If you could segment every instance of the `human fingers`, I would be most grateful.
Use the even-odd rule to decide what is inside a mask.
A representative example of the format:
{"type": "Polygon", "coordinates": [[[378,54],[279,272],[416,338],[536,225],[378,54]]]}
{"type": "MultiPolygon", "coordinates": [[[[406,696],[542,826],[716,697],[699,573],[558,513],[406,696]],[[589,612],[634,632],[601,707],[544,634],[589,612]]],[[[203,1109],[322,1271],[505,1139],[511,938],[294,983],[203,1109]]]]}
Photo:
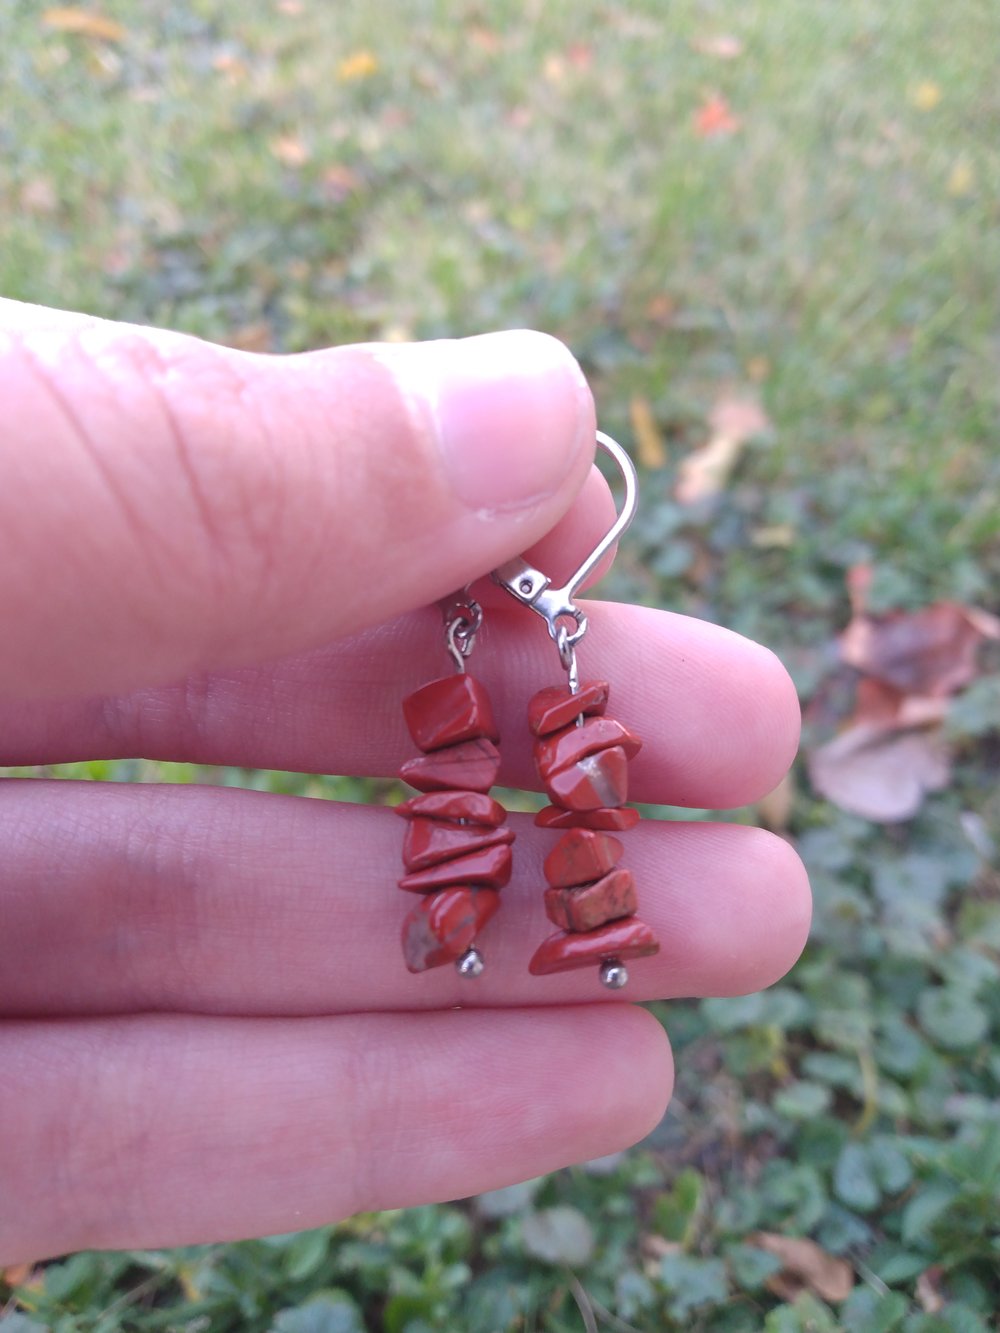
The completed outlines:
{"type": "Polygon", "coordinates": [[[0,1215],[0,1266],[84,1248],[159,1247],[239,1238],[318,1226],[361,1210],[400,1207],[467,1196],[624,1148],[652,1129],[664,1110],[671,1086],[670,1047],[653,1017],[631,1006],[597,1005],[573,1010],[464,1012],[301,1019],[155,1017],[11,1023],[0,1025],[0,1124],[0,1173],[5,1203],[0,1215]]]}
{"type": "MultiPolygon", "coordinates": [[[[439,614],[432,610],[405,616],[344,643],[266,667],[191,677],[174,686],[65,704],[0,707],[0,762],[19,765],[115,755],[305,771],[391,776],[413,751],[400,708],[401,699],[427,681],[451,670],[442,646],[439,614]]],[[[648,608],[588,601],[590,627],[579,651],[582,676],[611,681],[610,712],[642,737],[645,747],[630,765],[630,795],[634,800],[697,807],[733,808],[762,797],[776,785],[793,759],[799,735],[799,711],[794,686],[776,657],[765,648],[715,625],[648,608]]],[[[536,690],[563,677],[557,654],[539,618],[517,608],[488,615],[469,668],[489,688],[501,735],[502,784],[537,788],[526,721],[527,702],[536,690]]]]}
{"type": "Polygon", "coordinates": [[[0,302],[0,470],[0,621],[6,626],[0,692],[28,697],[124,689],[177,678],[192,671],[269,659],[322,643],[436,600],[540,539],[569,508],[592,466],[595,427],[592,399],[576,363],[562,344],[543,334],[521,331],[426,344],[347,347],[289,357],[262,356],[215,346],[184,335],[112,323],[0,302]]]}
{"type": "MultiPolygon", "coordinates": [[[[406,971],[400,949],[401,923],[416,897],[398,891],[403,823],[388,810],[227,789],[13,781],[0,786],[0,843],[6,850],[0,889],[0,1013],[12,1016],[176,1011],[270,1016],[381,1010],[592,1002],[600,993],[595,969],[540,979],[527,974],[528,959],[552,927],[542,911],[543,859],[556,840],[552,831],[534,827],[529,816],[512,815],[514,872],[498,913],[479,936],[488,968],[472,983],[447,966],[417,977],[406,971]]],[[[810,912],[808,885],[799,859],[785,842],[757,828],[647,820],[624,836],[624,864],[633,871],[639,891],[639,914],[661,940],[660,954],[631,966],[630,999],[746,993],[772,984],[793,964],[805,942],[810,912]]]]}

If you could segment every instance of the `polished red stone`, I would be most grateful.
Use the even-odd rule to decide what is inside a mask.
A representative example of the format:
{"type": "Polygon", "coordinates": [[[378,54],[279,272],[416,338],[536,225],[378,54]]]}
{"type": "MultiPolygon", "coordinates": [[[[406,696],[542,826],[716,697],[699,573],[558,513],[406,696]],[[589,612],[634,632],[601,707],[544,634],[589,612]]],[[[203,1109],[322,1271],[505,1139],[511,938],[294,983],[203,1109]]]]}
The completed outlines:
{"type": "Polygon", "coordinates": [[[529,726],[535,736],[544,736],[561,729],[574,721],[580,715],[588,716],[604,714],[607,705],[609,689],[608,682],[598,681],[583,682],[575,695],[564,686],[548,687],[538,692],[530,701],[528,714],[529,726]]]}
{"type": "Polygon", "coordinates": [[[620,841],[606,833],[577,828],[564,833],[546,857],[544,864],[544,875],[549,886],[558,887],[586,884],[603,876],[618,862],[624,850],[620,841]]]}
{"type": "Polygon", "coordinates": [[[502,805],[486,794],[469,791],[434,791],[414,797],[395,807],[395,812],[407,820],[418,816],[455,821],[463,820],[473,823],[495,827],[506,821],[506,811],[502,805]]]}
{"type": "Polygon", "coordinates": [[[488,693],[483,685],[470,675],[461,673],[432,681],[406,698],[402,705],[405,719],[413,740],[422,751],[432,752],[464,741],[487,737],[496,742],[499,738],[488,693]]]}
{"type": "Polygon", "coordinates": [[[620,805],[627,799],[627,760],[625,752],[621,747],[612,747],[584,757],[570,767],[559,770],[545,782],[546,791],[553,802],[571,810],[589,810],[620,805]]]}
{"type": "Polygon", "coordinates": [[[581,726],[571,725],[558,732],[535,742],[534,753],[537,772],[543,783],[553,774],[576,763],[586,756],[617,745],[623,748],[627,758],[631,759],[641,749],[642,741],[615,719],[596,717],[585,720],[581,726]]]}
{"type": "Polygon", "coordinates": [[[454,824],[434,819],[418,817],[408,822],[403,843],[403,863],[408,872],[423,870],[440,862],[493,846],[512,843],[515,835],[510,828],[454,824]]]}
{"type": "Polygon", "coordinates": [[[544,975],[597,964],[615,958],[623,960],[653,955],[659,951],[659,944],[649,926],[634,917],[626,917],[585,933],[557,933],[548,937],[537,949],[529,964],[529,972],[533,975],[544,975]]]}
{"type": "Polygon", "coordinates": [[[495,783],[500,764],[499,751],[491,740],[485,737],[464,742],[408,761],[399,769],[399,778],[423,792],[458,789],[484,793],[495,783]]]}
{"type": "Polygon", "coordinates": [[[427,868],[408,875],[399,881],[399,888],[414,892],[429,892],[452,884],[485,885],[498,890],[510,881],[512,866],[512,856],[509,844],[499,844],[437,863],[427,868]]]}
{"type": "Polygon", "coordinates": [[[616,869],[594,883],[575,888],[553,887],[546,890],[544,896],[546,914],[553,923],[564,930],[574,932],[588,932],[609,921],[633,915],[637,909],[637,896],[632,872],[626,869],[616,869]]]}
{"type": "Polygon", "coordinates": [[[535,816],[534,822],[538,827],[557,828],[587,828],[603,830],[627,830],[632,828],[641,820],[638,811],[627,807],[613,808],[604,808],[582,811],[569,810],[553,805],[549,805],[542,808],[535,816]]]}
{"type": "Polygon", "coordinates": [[[408,914],[401,929],[404,961],[409,971],[416,973],[456,960],[472,944],[481,928],[499,909],[499,894],[491,888],[451,887],[423,897],[408,914]]]}

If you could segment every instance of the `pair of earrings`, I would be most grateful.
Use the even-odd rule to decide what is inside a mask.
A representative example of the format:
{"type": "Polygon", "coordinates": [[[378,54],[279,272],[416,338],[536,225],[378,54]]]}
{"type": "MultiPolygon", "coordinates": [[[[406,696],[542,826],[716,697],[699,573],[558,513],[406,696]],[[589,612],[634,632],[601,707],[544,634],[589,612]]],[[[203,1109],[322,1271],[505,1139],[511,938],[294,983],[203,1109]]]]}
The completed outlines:
{"type": "MultiPolygon", "coordinates": [[[[603,985],[618,990],[629,980],[624,960],[655,954],[660,946],[650,927],[636,918],[637,900],[633,873],[617,866],[624,848],[614,833],[634,827],[639,813],[627,807],[627,761],[639,751],[641,740],[606,713],[609,691],[606,681],[579,681],[575,648],[587,630],[587,618],[573,600],[578,588],[631,521],[637,504],[636,473],[627,453],[613,440],[598,431],[597,444],[614,459],[625,480],[625,500],[615,524],[563,588],[553,590],[550,579],[518,557],[499,568],[491,576],[519,601],[544,617],[567,676],[567,685],[545,687],[531,699],[528,710],[536,770],[551,802],[535,816],[535,824],[562,832],[544,861],[546,915],[558,929],[539,945],[528,966],[534,976],[597,965],[603,985]]],[[[487,690],[464,669],[482,621],[482,609],[466,590],[442,603],[446,645],[457,673],[428,683],[402,702],[411,737],[423,754],[403,765],[398,775],[421,793],[396,808],[407,822],[400,889],[421,895],[403,923],[402,940],[405,965],[414,973],[452,962],[466,978],[481,975],[485,962],[474,941],[500,906],[500,892],[511,877],[513,831],[505,827],[506,810],[488,794],[500,769],[499,738],[487,690]]]]}

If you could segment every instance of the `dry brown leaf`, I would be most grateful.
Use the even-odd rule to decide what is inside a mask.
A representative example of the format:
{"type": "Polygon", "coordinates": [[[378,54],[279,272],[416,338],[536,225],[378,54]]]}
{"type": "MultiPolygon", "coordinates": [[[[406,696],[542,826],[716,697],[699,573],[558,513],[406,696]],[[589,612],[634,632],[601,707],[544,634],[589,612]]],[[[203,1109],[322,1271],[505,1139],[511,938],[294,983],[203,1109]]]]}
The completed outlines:
{"type": "MultiPolygon", "coordinates": [[[[747,1243],[775,1255],[783,1265],[783,1273],[775,1275],[775,1279],[797,1279],[799,1291],[803,1285],[822,1300],[836,1303],[845,1300],[854,1287],[853,1270],[848,1262],[828,1253],[810,1239],[791,1237],[775,1233],[757,1232],[747,1237],[747,1243]]],[[[777,1289],[769,1278],[768,1285],[773,1291],[777,1289]]]]}
{"type": "Polygon", "coordinates": [[[921,1273],[917,1279],[915,1293],[923,1311],[929,1314],[937,1314],[945,1307],[945,1300],[940,1290],[939,1285],[942,1275],[942,1269],[938,1266],[934,1266],[921,1273]]]}
{"type": "Polygon", "coordinates": [[[701,54],[724,60],[735,60],[743,53],[744,46],[740,39],[730,34],[717,34],[695,38],[692,42],[692,47],[701,54]]]}
{"type": "Polygon", "coordinates": [[[763,824],[773,832],[781,833],[787,830],[795,800],[795,785],[790,771],[782,779],[776,787],[756,804],[763,824]]]}
{"type": "Polygon", "coordinates": [[[226,345],[241,350],[251,352],[266,352],[271,350],[273,344],[271,326],[265,321],[261,320],[246,324],[233,331],[226,340],[226,345]]]}
{"type": "Polygon", "coordinates": [[[101,14],[75,7],[59,7],[46,9],[41,16],[44,25],[56,31],[89,37],[110,42],[120,42],[126,37],[126,30],[121,24],[101,14]]]}
{"type": "Polygon", "coordinates": [[[329,198],[336,201],[344,199],[357,192],[361,187],[362,181],[360,176],[348,166],[341,164],[332,164],[324,170],[322,177],[324,191],[329,198]]]}
{"type": "Polygon", "coordinates": [[[654,470],[664,467],[667,460],[667,454],[661,434],[648,400],[644,396],[636,394],[632,396],[630,403],[630,416],[633,432],[637,442],[640,463],[645,467],[654,470]]]}
{"type": "Polygon", "coordinates": [[[293,135],[279,137],[271,141],[269,145],[272,155],[285,166],[292,168],[298,168],[304,165],[308,160],[310,155],[308,149],[301,139],[293,135]]]}
{"type": "Polygon", "coordinates": [[[378,69],[378,62],[375,56],[368,50],[360,50],[340,60],[336,68],[336,77],[341,82],[360,81],[373,75],[378,69]]]}
{"type": "Polygon", "coordinates": [[[0,1280],[10,1287],[33,1288],[40,1288],[43,1284],[44,1278],[42,1269],[36,1269],[33,1262],[28,1261],[0,1269],[0,1280]]]}
{"type": "Polygon", "coordinates": [[[714,95],[704,100],[694,116],[694,128],[697,135],[704,138],[722,137],[737,132],[741,127],[741,121],[733,113],[726,99],[719,95],[714,95]]]}
{"type": "Polygon", "coordinates": [[[856,613],[839,640],[841,660],[860,671],[907,694],[934,696],[951,694],[968,684],[977,674],[976,654],[982,640],[1000,638],[1000,621],[983,611],[951,602],[940,602],[916,612],[893,612],[875,617],[858,608],[864,605],[863,579],[858,578],[852,593],[856,613]]]}
{"type": "Polygon", "coordinates": [[[810,780],[817,791],[842,809],[880,823],[898,822],[916,815],[926,793],[946,788],[950,777],[950,752],[939,728],[917,727],[898,728],[894,723],[857,721],[808,756],[810,780]]]}
{"type": "Polygon", "coordinates": [[[59,199],[54,183],[48,177],[38,176],[27,180],[20,190],[20,201],[22,209],[27,213],[41,215],[50,215],[56,212],[59,206],[59,199]]]}
{"type": "Polygon", "coordinates": [[[681,505],[689,505],[716,496],[724,488],[747,441],[755,436],[766,432],[770,427],[770,422],[757,400],[747,395],[729,394],[720,398],[711,412],[709,420],[712,434],[707,444],[695,451],[680,463],[674,496],[681,505]]]}

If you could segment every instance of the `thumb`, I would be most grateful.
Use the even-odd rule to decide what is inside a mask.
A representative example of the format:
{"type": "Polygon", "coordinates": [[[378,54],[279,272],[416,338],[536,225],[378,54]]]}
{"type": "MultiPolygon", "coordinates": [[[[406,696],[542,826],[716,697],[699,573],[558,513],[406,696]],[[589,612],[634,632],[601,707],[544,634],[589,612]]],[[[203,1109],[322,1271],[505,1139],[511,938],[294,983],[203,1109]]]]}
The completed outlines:
{"type": "Polygon", "coordinates": [[[594,450],[593,402],[580,370],[562,343],[528,330],[414,345],[364,345],[280,358],[247,354],[179,335],[0,302],[0,476],[0,620],[8,629],[0,659],[0,692],[29,695],[121,690],[205,669],[282,656],[376,623],[460,587],[535,542],[558,521],[587,477],[594,450]]]}

